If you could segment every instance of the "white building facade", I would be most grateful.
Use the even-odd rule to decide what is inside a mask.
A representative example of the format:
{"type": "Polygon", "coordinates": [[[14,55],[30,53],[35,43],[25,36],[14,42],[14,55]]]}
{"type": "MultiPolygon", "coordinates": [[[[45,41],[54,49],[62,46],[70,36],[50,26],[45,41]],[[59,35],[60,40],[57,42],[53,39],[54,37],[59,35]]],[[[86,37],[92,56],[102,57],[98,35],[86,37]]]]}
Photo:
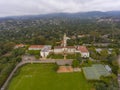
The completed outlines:
{"type": "Polygon", "coordinates": [[[51,51],[51,47],[53,46],[49,45],[45,45],[45,46],[40,52],[40,56],[41,54],[42,58],[47,58],[47,57],[50,53],[51,51]]]}

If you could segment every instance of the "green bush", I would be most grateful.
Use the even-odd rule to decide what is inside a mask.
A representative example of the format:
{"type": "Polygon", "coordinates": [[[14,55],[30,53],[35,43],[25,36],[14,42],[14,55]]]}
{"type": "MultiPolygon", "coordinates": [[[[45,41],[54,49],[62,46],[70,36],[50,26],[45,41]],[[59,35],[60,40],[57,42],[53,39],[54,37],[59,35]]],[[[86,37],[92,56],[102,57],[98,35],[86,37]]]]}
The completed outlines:
{"type": "Polygon", "coordinates": [[[38,59],[40,58],[40,55],[35,55],[35,58],[38,59]]]}
{"type": "Polygon", "coordinates": [[[81,66],[80,65],[78,60],[73,60],[72,65],[74,68],[77,67],[81,66]]]}
{"type": "Polygon", "coordinates": [[[76,59],[76,55],[74,54],[67,54],[66,58],[69,59],[76,59]]]}

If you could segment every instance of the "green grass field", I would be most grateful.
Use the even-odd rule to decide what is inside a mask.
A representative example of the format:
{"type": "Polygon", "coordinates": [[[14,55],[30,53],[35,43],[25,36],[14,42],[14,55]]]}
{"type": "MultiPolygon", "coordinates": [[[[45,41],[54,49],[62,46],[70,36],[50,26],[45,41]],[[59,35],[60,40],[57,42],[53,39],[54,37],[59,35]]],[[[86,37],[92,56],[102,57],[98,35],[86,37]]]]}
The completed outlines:
{"type": "Polygon", "coordinates": [[[55,69],[56,65],[52,64],[28,64],[20,68],[20,70],[19,74],[12,79],[8,87],[8,90],[92,90],[91,88],[91,84],[87,82],[82,73],[81,72],[77,73],[64,73],[60,74],[56,73],[55,69]]]}

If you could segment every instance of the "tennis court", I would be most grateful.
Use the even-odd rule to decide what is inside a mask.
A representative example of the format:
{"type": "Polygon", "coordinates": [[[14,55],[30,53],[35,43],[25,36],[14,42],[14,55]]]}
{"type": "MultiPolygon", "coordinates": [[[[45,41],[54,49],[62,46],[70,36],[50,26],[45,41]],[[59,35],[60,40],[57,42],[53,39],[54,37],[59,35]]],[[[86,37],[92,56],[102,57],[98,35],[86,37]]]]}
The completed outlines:
{"type": "Polygon", "coordinates": [[[110,72],[106,70],[105,66],[101,64],[96,64],[92,65],[92,67],[85,67],[83,68],[83,72],[87,80],[100,80],[100,77],[103,76],[109,76],[111,73],[110,72]]]}

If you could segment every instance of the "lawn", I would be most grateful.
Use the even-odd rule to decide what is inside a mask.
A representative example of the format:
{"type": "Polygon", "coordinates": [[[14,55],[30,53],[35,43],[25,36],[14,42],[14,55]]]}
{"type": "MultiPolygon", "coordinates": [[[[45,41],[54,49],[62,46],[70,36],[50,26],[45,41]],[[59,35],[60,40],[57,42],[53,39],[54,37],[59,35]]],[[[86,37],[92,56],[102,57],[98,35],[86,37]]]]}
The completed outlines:
{"type": "Polygon", "coordinates": [[[8,87],[8,90],[92,90],[91,88],[91,84],[87,82],[82,73],[81,72],[77,73],[64,73],[60,74],[56,73],[55,69],[56,67],[56,65],[52,64],[28,64],[20,68],[20,70],[19,74],[14,77],[11,81],[8,87]]]}
{"type": "Polygon", "coordinates": [[[56,54],[50,53],[52,54],[49,54],[47,58],[56,59],[63,59],[65,57],[61,54],[56,54]]]}

